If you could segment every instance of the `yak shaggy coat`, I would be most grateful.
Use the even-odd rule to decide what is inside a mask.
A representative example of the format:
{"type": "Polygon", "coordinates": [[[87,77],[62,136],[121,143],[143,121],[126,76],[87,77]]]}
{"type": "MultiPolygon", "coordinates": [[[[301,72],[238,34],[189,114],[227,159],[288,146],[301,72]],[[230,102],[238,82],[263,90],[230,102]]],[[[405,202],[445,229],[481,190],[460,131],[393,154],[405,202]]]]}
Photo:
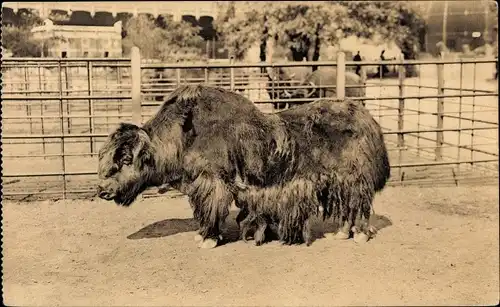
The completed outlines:
{"type": "MultiPolygon", "coordinates": [[[[307,88],[297,89],[291,92],[285,91],[285,96],[292,98],[309,98],[332,97],[336,96],[336,89],[331,87],[336,87],[337,77],[337,67],[321,67],[321,68],[307,75],[301,82],[301,86],[311,86],[311,88],[307,88]]],[[[362,97],[366,96],[365,85],[361,78],[356,74],[347,70],[345,73],[345,97],[362,97]]]]}
{"type": "Polygon", "coordinates": [[[216,244],[220,234],[221,224],[226,220],[232,200],[255,215],[264,214],[279,221],[280,237],[285,243],[294,243],[303,238],[304,222],[322,206],[324,217],[333,216],[343,222],[359,210],[369,215],[374,193],[383,188],[390,172],[386,149],[380,127],[361,104],[350,101],[321,100],[274,114],[262,114],[249,99],[227,90],[201,85],[180,87],[171,94],[157,113],[141,127],[124,123],[111,135],[99,152],[99,174],[101,181],[98,188],[99,197],[129,206],[146,187],[169,184],[188,195],[194,216],[200,225],[199,233],[205,242],[210,240],[216,244]],[[245,189],[240,189],[239,179],[245,182],[245,189]]]}

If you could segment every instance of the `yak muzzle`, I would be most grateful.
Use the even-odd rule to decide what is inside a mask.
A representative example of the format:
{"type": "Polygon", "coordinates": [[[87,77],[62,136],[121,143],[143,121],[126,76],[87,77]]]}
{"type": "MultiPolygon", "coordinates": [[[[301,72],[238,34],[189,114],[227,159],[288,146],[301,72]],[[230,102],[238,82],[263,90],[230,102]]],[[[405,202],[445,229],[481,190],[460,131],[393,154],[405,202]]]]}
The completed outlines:
{"type": "Polygon", "coordinates": [[[97,187],[97,194],[99,198],[106,200],[111,200],[115,197],[115,193],[112,191],[107,190],[100,186],[100,185],[98,186],[97,187]]]}

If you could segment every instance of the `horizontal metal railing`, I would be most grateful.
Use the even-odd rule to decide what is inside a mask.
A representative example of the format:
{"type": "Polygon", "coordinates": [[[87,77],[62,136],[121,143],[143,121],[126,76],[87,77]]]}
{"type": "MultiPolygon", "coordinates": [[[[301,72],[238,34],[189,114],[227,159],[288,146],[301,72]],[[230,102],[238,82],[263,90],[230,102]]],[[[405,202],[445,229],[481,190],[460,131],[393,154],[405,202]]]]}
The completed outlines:
{"type": "MultiPolygon", "coordinates": [[[[172,92],[179,84],[206,82],[235,90],[245,90],[244,96],[253,91],[266,91],[319,88],[294,81],[285,86],[271,81],[259,71],[238,71],[237,69],[293,67],[337,67],[336,84],[323,84],[320,88],[336,90],[338,98],[343,98],[347,88],[359,88],[359,85],[346,84],[345,75],[346,67],[359,65],[363,67],[391,65],[397,68],[397,82],[367,81],[362,85],[368,93],[365,97],[350,97],[351,99],[364,101],[367,108],[383,127],[389,151],[394,154],[391,159],[391,167],[397,169],[391,182],[408,182],[408,171],[414,168],[434,168],[452,166],[452,170],[461,171],[470,166],[478,170],[497,170],[498,162],[497,138],[498,121],[488,117],[498,111],[498,104],[482,100],[498,96],[498,89],[479,88],[474,80],[463,87],[462,70],[465,65],[472,65],[474,78],[477,70],[475,65],[497,63],[494,59],[471,59],[456,61],[438,59],[422,61],[411,60],[369,61],[359,62],[347,61],[341,56],[337,61],[270,63],[148,63],[136,56],[131,58],[73,59],[4,59],[1,66],[4,73],[2,95],[3,117],[3,161],[9,171],[2,176],[9,179],[4,188],[4,196],[11,196],[32,194],[49,195],[92,194],[92,189],[69,186],[76,177],[96,178],[96,160],[98,146],[121,119],[140,124],[146,120],[162,102],[150,99],[172,92]],[[404,76],[404,68],[410,65],[436,67],[436,84],[409,83],[404,76]],[[33,192],[16,190],[16,178],[60,178],[63,187],[41,188],[33,192]],[[451,64],[460,65],[460,86],[444,84],[443,67],[451,64]],[[25,171],[12,167],[11,160],[32,158],[39,162],[38,166],[25,171]],[[67,167],[69,159],[87,158],[83,164],[92,165],[89,170],[73,169],[67,167]],[[202,77],[182,77],[186,70],[201,69],[202,77]],[[42,146],[43,150],[16,151],[13,146],[42,146]],[[170,72],[167,78],[155,77],[155,70],[170,72]],[[374,93],[381,88],[392,89],[383,95],[374,93]],[[226,71],[212,76],[206,72],[219,69],[226,71]],[[415,161],[406,161],[404,157],[411,154],[415,161]],[[51,72],[46,76],[38,72],[46,70],[51,72]],[[19,75],[20,79],[14,79],[8,75],[19,75]],[[446,125],[448,120],[459,124],[446,125]],[[50,167],[44,171],[43,163],[50,167]],[[452,140],[457,135],[458,141],[452,140]]],[[[261,107],[277,102],[285,102],[289,105],[307,103],[311,99],[276,99],[266,96],[251,99],[261,107]]],[[[489,176],[463,175],[453,176],[454,180],[489,176]]],[[[412,181],[421,182],[419,178],[412,181]]]]}

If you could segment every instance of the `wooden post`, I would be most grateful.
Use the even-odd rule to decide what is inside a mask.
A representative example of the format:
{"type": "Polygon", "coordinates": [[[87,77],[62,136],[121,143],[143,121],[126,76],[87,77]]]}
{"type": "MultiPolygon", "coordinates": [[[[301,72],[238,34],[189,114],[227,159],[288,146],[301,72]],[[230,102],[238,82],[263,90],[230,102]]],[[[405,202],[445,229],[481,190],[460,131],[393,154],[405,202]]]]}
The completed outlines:
{"type": "MultiPolygon", "coordinates": [[[[367,77],[366,66],[361,66],[360,72],[361,84],[361,85],[363,88],[366,97],[367,84],[366,81],[367,81],[367,77]]],[[[359,101],[364,105],[366,106],[368,101],[364,100],[359,101]]]]}
{"type": "Polygon", "coordinates": [[[137,125],[141,125],[142,120],[141,111],[141,58],[140,51],[138,47],[134,46],[131,50],[131,82],[132,110],[132,122],[137,125]]]}
{"type": "Polygon", "coordinates": [[[230,71],[230,90],[233,91],[235,90],[235,86],[234,77],[235,79],[234,72],[234,67],[232,66],[234,63],[234,58],[235,57],[231,56],[230,61],[230,66],[231,64],[230,71]]]}
{"type": "MultiPolygon", "coordinates": [[[[404,55],[400,53],[399,58],[400,64],[398,68],[399,86],[398,84],[399,90],[399,94],[398,117],[398,131],[402,131],[404,128],[404,111],[405,103],[404,98],[402,98],[404,95],[405,67],[404,69],[404,55]]],[[[402,148],[403,146],[404,148],[404,136],[402,133],[398,133],[398,147],[402,148]]]]}
{"type": "MultiPolygon", "coordinates": [[[[176,68],[176,81],[177,87],[180,87],[181,83],[181,70],[180,68],[176,68]]],[[[179,63],[179,61],[176,62],[179,63]]]]}
{"type": "MultiPolygon", "coordinates": [[[[439,95],[444,95],[444,64],[437,64],[437,80],[438,78],[437,93],[439,95]]],[[[443,97],[437,97],[437,129],[443,129],[443,125],[444,99],[443,97]]],[[[443,131],[437,131],[436,136],[436,142],[435,157],[436,161],[442,160],[442,147],[444,139],[443,131]]],[[[445,60],[442,54],[441,56],[441,60],[445,60]]]]}
{"type": "MultiPolygon", "coordinates": [[[[94,133],[95,129],[94,128],[94,109],[93,100],[89,98],[88,103],[89,125],[89,131],[91,135],[94,133]]],[[[89,60],[87,63],[87,79],[88,93],[89,97],[91,97],[93,93],[92,86],[92,74],[93,66],[91,61],[89,60]]],[[[91,136],[90,139],[90,153],[94,153],[94,138],[91,136]]]]}
{"type": "Polygon", "coordinates": [[[342,52],[338,52],[337,57],[337,77],[336,86],[337,98],[340,99],[344,99],[345,97],[345,54],[342,52]]]}
{"type": "MultiPolygon", "coordinates": [[[[398,147],[398,156],[399,164],[403,163],[402,162],[402,151],[405,145],[404,139],[404,135],[402,132],[404,129],[404,111],[405,107],[404,92],[405,70],[404,63],[404,54],[401,53],[399,56],[399,60],[400,64],[398,68],[399,90],[399,94],[398,117],[398,137],[397,141],[398,147]]],[[[401,173],[402,169],[398,167],[399,178],[402,178],[401,173]]]]}

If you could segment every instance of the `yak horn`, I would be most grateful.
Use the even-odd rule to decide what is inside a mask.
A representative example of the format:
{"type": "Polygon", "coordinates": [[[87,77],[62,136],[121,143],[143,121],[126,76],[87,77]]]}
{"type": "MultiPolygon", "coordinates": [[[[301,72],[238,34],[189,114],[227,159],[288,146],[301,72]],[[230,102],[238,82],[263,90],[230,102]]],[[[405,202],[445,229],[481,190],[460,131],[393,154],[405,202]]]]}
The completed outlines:
{"type": "Polygon", "coordinates": [[[292,96],[292,95],[288,90],[284,90],[284,94],[287,98],[291,98],[292,96]]]}
{"type": "MultiPolygon", "coordinates": [[[[314,88],[313,87],[309,93],[308,91],[308,95],[307,93],[306,98],[308,98],[313,95],[316,89],[314,88]]],[[[310,85],[314,87],[317,86],[311,81],[310,80],[309,85],[310,85]]]]}

